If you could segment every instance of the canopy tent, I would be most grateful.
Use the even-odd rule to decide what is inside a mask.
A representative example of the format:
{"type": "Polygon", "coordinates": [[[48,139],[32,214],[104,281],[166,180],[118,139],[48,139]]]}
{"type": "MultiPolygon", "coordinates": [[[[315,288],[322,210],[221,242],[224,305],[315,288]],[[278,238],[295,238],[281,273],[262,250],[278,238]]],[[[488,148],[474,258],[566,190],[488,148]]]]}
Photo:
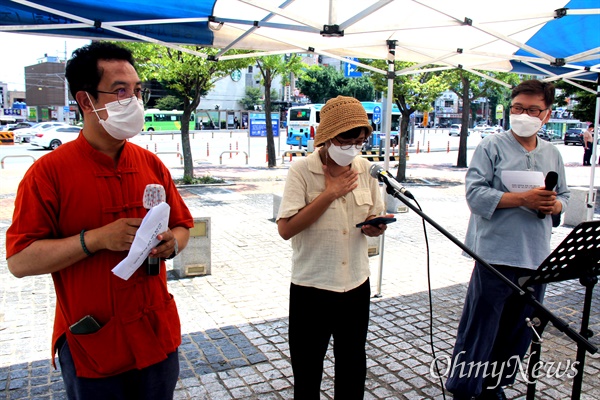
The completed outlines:
{"type": "MultiPolygon", "coordinates": [[[[94,39],[139,40],[175,46],[182,44],[210,46],[223,49],[224,59],[229,48],[256,50],[268,53],[313,53],[337,57],[388,58],[388,41],[396,41],[396,59],[418,63],[483,70],[512,71],[534,64],[563,66],[567,69],[555,71],[585,75],[586,66],[597,74],[600,60],[600,12],[598,0],[544,0],[524,1],[510,0],[483,5],[478,0],[465,0],[451,3],[441,0],[328,0],[180,0],[173,2],[158,0],[121,0],[117,2],[97,0],[0,0],[0,31],[68,36],[94,39]]],[[[588,74],[588,79],[596,80],[596,76],[588,74]]]]}
{"type": "MultiPolygon", "coordinates": [[[[388,110],[383,119],[389,124],[391,117],[392,80],[394,75],[416,73],[424,70],[460,68],[488,78],[482,71],[499,71],[546,75],[548,80],[562,79],[580,87],[574,80],[583,79],[596,82],[600,73],[600,0],[505,0],[500,2],[425,0],[180,0],[174,2],[159,0],[122,0],[110,2],[103,0],[0,0],[0,31],[76,37],[93,39],[136,40],[161,44],[205,57],[207,55],[179,46],[184,44],[207,46],[222,49],[215,58],[224,59],[243,56],[226,54],[229,49],[244,49],[258,51],[252,56],[292,53],[313,53],[332,57],[355,64],[344,57],[387,59],[390,63],[387,71],[365,66],[369,70],[388,75],[388,110]],[[415,66],[399,71],[393,71],[393,59],[416,62],[415,66]]],[[[588,219],[592,219],[594,171],[592,167],[588,200],[588,219]]],[[[592,160],[597,160],[597,131],[592,160]]],[[[600,103],[598,99],[595,121],[599,121],[600,103]]],[[[385,142],[389,148],[389,131],[385,142]]]]}

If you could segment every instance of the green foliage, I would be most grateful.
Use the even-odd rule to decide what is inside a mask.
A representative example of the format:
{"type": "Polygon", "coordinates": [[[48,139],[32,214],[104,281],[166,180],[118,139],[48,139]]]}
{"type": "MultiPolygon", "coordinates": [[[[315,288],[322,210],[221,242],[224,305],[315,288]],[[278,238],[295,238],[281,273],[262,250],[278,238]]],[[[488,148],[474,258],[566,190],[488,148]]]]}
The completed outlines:
{"type": "MultiPolygon", "coordinates": [[[[192,54],[167,47],[153,44],[132,42],[121,44],[133,51],[138,73],[143,81],[149,81],[154,79],[160,82],[166,87],[178,93],[185,107],[192,106],[194,110],[198,105],[201,96],[206,94],[213,86],[216,81],[228,75],[235,69],[245,68],[253,63],[253,58],[248,58],[223,61],[208,61],[207,56],[216,56],[219,50],[206,47],[182,46],[184,48],[198,53],[199,55],[192,54]]],[[[230,52],[234,54],[238,52],[230,52]]]]}
{"type": "MultiPolygon", "coordinates": [[[[219,49],[196,46],[181,46],[185,51],[159,45],[136,42],[125,42],[120,45],[132,50],[138,73],[142,81],[156,80],[166,87],[174,91],[183,103],[183,113],[181,121],[181,135],[184,164],[184,176],[189,176],[193,178],[193,163],[189,137],[189,121],[192,115],[198,107],[201,97],[211,89],[216,81],[228,75],[234,70],[245,68],[254,63],[254,59],[250,57],[223,61],[212,61],[207,58],[211,56],[217,56],[219,49]]],[[[227,55],[249,53],[245,51],[229,51],[227,55]]]]}
{"type": "MultiPolygon", "coordinates": [[[[403,149],[407,146],[408,132],[408,122],[411,114],[417,110],[422,111],[430,111],[435,100],[448,86],[439,73],[433,72],[422,72],[422,73],[398,75],[395,76],[393,84],[393,97],[392,101],[397,105],[402,115],[400,126],[400,135],[399,148],[403,149]]],[[[388,79],[386,75],[378,73],[373,73],[369,72],[369,76],[376,91],[387,93],[388,79]]],[[[403,182],[406,178],[406,157],[404,151],[399,151],[399,158],[398,169],[396,179],[403,182]]],[[[375,60],[361,59],[360,62],[367,64],[384,71],[388,70],[387,60],[375,60]]],[[[394,65],[395,71],[402,71],[416,64],[414,63],[396,61],[394,65]]],[[[359,67],[359,71],[368,72],[364,69],[359,67]]]]}
{"type": "MultiPolygon", "coordinates": [[[[456,69],[442,73],[443,78],[449,83],[449,89],[456,93],[462,99],[464,105],[464,88],[466,82],[468,89],[468,102],[470,103],[479,98],[490,98],[494,97],[498,99],[497,102],[506,106],[510,103],[510,91],[507,87],[493,81],[460,69],[456,69]]],[[[516,86],[520,82],[519,75],[512,73],[508,73],[481,71],[486,75],[497,80],[507,83],[512,86],[516,86]]]]}
{"type": "Polygon", "coordinates": [[[184,175],[183,179],[174,181],[178,185],[209,184],[218,184],[226,182],[222,178],[217,178],[207,175],[200,177],[195,178],[188,175],[184,175]]]}
{"type": "Polygon", "coordinates": [[[350,96],[355,98],[361,101],[372,101],[375,97],[375,90],[373,84],[368,76],[362,75],[364,76],[353,78],[347,78],[344,86],[340,88],[339,94],[345,96],[350,96]]]}
{"type": "Polygon", "coordinates": [[[364,76],[359,78],[348,78],[344,77],[343,73],[336,68],[332,67],[311,66],[305,70],[305,74],[298,80],[296,85],[300,91],[310,99],[312,103],[324,103],[329,99],[337,97],[338,95],[351,96],[356,98],[360,101],[372,101],[375,96],[373,85],[368,77],[364,76]]]}
{"type": "MultiPolygon", "coordinates": [[[[461,69],[455,69],[442,74],[450,85],[450,90],[454,91],[462,101],[463,107],[461,136],[457,161],[457,167],[467,167],[467,130],[469,126],[470,114],[464,110],[470,110],[473,115],[471,121],[475,121],[475,111],[470,107],[473,100],[484,97],[488,98],[499,93],[508,94],[506,86],[480,76],[461,69]]],[[[500,81],[505,82],[512,86],[518,84],[519,80],[519,75],[512,73],[501,73],[484,71],[483,74],[500,81]]],[[[497,99],[497,102],[505,104],[506,99],[497,99]]]]}
{"type": "Polygon", "coordinates": [[[274,141],[271,114],[272,110],[271,99],[272,94],[271,89],[273,80],[279,76],[285,76],[291,73],[297,76],[302,76],[304,65],[301,58],[295,53],[290,56],[272,55],[258,58],[256,62],[261,78],[261,82],[264,87],[264,93],[265,97],[264,106],[267,137],[267,145],[268,167],[272,167],[276,166],[276,162],[274,141]]]}
{"type": "Polygon", "coordinates": [[[183,106],[183,101],[174,96],[170,95],[161,98],[156,101],[156,108],[157,108],[161,110],[180,110],[183,106]]]}
{"type": "MultiPolygon", "coordinates": [[[[448,84],[439,73],[433,72],[422,72],[424,73],[413,74],[397,75],[394,80],[393,91],[394,89],[394,97],[393,101],[397,104],[404,116],[407,111],[409,116],[413,111],[432,111],[432,105],[436,98],[448,88],[448,84]]],[[[377,92],[387,92],[387,76],[376,73],[371,73],[370,77],[377,92]]],[[[382,70],[387,70],[387,60],[368,60],[360,59],[362,63],[367,64],[382,70]]],[[[401,71],[412,66],[416,63],[396,61],[394,67],[396,71],[401,71]]],[[[364,69],[358,69],[364,71],[364,69]]]]}
{"type": "MultiPolygon", "coordinates": [[[[594,121],[595,116],[596,98],[595,94],[588,92],[568,83],[568,82],[561,81],[555,84],[557,89],[556,104],[559,106],[566,106],[569,98],[575,102],[572,108],[573,112],[573,117],[581,121],[586,122],[594,121]]],[[[581,85],[596,91],[596,83],[581,81],[576,82],[581,85]]]]}
{"type": "Polygon", "coordinates": [[[246,87],[246,92],[245,96],[240,100],[245,110],[254,110],[254,105],[262,104],[263,100],[262,99],[262,92],[261,88],[250,87],[246,87]]]}
{"type": "Polygon", "coordinates": [[[302,62],[302,58],[296,54],[292,54],[290,57],[286,57],[279,55],[273,55],[260,57],[255,60],[259,70],[260,83],[264,86],[270,86],[276,77],[281,77],[289,80],[289,74],[292,73],[297,77],[303,76],[303,69],[307,66],[302,62]]]}

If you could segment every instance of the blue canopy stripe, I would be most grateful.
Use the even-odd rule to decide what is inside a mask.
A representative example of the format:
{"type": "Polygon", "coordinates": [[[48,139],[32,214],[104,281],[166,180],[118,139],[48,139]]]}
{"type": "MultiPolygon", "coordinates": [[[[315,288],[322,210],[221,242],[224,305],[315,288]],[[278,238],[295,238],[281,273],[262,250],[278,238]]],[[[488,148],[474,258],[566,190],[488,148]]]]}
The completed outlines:
{"type": "Polygon", "coordinates": [[[20,4],[12,1],[0,0],[0,26],[14,27],[10,32],[32,32],[45,35],[56,35],[94,39],[123,40],[132,40],[131,36],[106,29],[106,26],[114,26],[137,35],[141,35],[166,43],[212,46],[213,33],[208,27],[208,17],[212,12],[215,1],[205,1],[179,0],[175,2],[131,0],[122,0],[115,2],[96,0],[64,0],[24,1],[20,4]],[[83,29],[80,21],[48,11],[43,11],[41,7],[80,17],[92,22],[83,29]],[[194,19],[199,22],[187,22],[194,19]]]}

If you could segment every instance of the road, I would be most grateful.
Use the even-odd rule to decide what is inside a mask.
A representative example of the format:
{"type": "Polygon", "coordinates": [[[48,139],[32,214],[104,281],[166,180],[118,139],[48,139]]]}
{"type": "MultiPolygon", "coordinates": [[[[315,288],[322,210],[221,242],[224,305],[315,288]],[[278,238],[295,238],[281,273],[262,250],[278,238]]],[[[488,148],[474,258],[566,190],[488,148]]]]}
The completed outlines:
{"type": "MultiPolygon", "coordinates": [[[[232,165],[265,165],[267,141],[265,137],[248,137],[247,131],[241,130],[220,130],[216,131],[197,131],[190,135],[190,140],[193,160],[197,163],[206,163],[232,165]]],[[[170,167],[181,166],[181,145],[180,134],[154,134],[152,135],[139,135],[131,139],[132,142],[158,154],[165,164],[170,167]]],[[[458,149],[460,138],[448,135],[448,129],[415,129],[414,142],[410,148],[410,152],[415,152],[418,146],[420,152],[445,150],[449,148],[453,150],[458,149]]],[[[29,165],[36,159],[50,151],[26,144],[10,145],[0,146],[0,157],[3,161],[3,168],[17,168],[29,165]]],[[[555,143],[560,150],[566,163],[581,163],[583,152],[582,146],[565,146],[561,143],[555,143]]],[[[277,165],[281,164],[281,155],[285,152],[291,150],[298,150],[297,146],[293,147],[285,144],[285,130],[281,136],[275,138],[275,146],[278,157],[277,165]]],[[[481,140],[480,134],[474,132],[468,138],[467,146],[473,149],[481,140]]],[[[290,161],[286,156],[285,162],[290,161]]]]}

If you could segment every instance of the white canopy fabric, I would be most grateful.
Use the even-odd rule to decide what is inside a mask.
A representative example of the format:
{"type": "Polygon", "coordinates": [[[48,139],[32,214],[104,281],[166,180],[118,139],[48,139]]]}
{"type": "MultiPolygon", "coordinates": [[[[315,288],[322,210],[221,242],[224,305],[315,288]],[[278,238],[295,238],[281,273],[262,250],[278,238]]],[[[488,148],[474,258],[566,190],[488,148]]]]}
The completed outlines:
{"type": "Polygon", "coordinates": [[[0,31],[61,35],[122,40],[140,40],[176,46],[182,44],[206,45],[223,49],[235,48],[275,53],[310,52],[341,57],[356,57],[386,59],[388,55],[388,41],[396,41],[396,59],[452,67],[460,66],[470,69],[509,71],[515,70],[515,62],[565,66],[571,74],[580,75],[587,66],[595,73],[590,79],[596,80],[600,62],[600,2],[596,0],[507,0],[500,2],[425,0],[182,0],[173,3],[160,0],[123,0],[116,2],[101,0],[0,0],[0,31]]]}

